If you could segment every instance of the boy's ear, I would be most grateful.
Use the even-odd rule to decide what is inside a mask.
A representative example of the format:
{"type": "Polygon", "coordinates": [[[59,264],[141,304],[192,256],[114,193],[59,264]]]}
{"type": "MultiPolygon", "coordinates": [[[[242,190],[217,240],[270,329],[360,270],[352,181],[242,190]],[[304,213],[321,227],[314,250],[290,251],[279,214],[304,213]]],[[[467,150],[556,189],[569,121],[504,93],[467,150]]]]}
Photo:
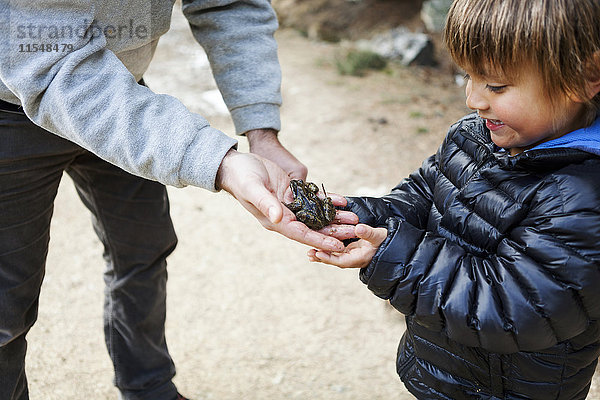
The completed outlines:
{"type": "Polygon", "coordinates": [[[594,98],[600,91],[600,51],[596,51],[593,55],[588,61],[585,68],[587,76],[587,79],[585,91],[585,95],[582,93],[575,93],[573,92],[569,93],[569,98],[573,101],[581,103],[585,103],[590,100],[594,98]]]}
{"type": "Polygon", "coordinates": [[[586,67],[588,74],[588,85],[587,90],[588,98],[591,99],[597,95],[600,91],[600,51],[596,51],[588,62],[586,67]]]}

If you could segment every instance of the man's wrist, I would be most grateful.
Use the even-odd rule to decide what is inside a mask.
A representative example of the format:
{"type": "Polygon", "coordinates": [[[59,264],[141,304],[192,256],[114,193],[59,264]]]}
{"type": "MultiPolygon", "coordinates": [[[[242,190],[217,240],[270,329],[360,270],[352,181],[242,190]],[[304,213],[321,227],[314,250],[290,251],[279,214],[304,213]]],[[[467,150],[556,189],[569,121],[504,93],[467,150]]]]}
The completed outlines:
{"type": "Polygon", "coordinates": [[[278,137],[277,139],[278,131],[270,128],[266,128],[264,129],[255,129],[245,132],[244,134],[247,138],[249,142],[250,146],[258,142],[265,141],[271,142],[275,141],[278,142],[278,137]]]}
{"type": "Polygon", "coordinates": [[[239,154],[234,148],[231,148],[225,155],[222,160],[217,172],[215,179],[215,188],[218,190],[222,190],[222,189],[227,191],[226,180],[230,162],[232,161],[232,158],[239,154]]]}

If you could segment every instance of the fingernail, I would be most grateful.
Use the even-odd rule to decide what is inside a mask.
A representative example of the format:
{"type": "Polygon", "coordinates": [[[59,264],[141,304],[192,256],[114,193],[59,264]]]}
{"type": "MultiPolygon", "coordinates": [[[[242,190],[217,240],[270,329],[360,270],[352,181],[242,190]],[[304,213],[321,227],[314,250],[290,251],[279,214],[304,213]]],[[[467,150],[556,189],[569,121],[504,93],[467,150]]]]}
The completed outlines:
{"type": "Polygon", "coordinates": [[[275,213],[276,211],[274,207],[270,207],[268,211],[268,217],[271,223],[275,223],[275,213]]]}

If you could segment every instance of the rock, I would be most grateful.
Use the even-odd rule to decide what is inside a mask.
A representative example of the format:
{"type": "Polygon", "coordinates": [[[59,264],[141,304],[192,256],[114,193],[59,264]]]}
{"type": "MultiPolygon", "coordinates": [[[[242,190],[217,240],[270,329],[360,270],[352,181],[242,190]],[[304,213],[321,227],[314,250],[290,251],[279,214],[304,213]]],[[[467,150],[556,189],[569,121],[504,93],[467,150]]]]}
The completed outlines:
{"type": "Polygon", "coordinates": [[[447,14],[453,0],[428,0],[423,3],[421,11],[421,18],[429,31],[434,32],[441,32],[444,27],[447,14]]]}
{"type": "Polygon", "coordinates": [[[277,13],[281,26],[295,29],[310,38],[331,42],[337,42],[345,40],[355,41],[359,39],[368,38],[378,32],[383,32],[398,26],[406,26],[413,30],[424,27],[420,14],[423,0],[272,0],[272,4],[277,13]]]}
{"type": "Polygon", "coordinates": [[[332,43],[336,43],[341,41],[341,34],[342,30],[335,26],[327,22],[319,21],[310,24],[306,33],[308,38],[316,40],[320,40],[332,43]]]}
{"type": "Polygon", "coordinates": [[[358,47],[363,49],[372,51],[388,59],[396,60],[405,65],[416,65],[433,66],[437,65],[434,55],[434,48],[433,43],[427,34],[412,32],[403,27],[398,27],[376,36],[369,40],[362,40],[358,42],[358,47]]]}

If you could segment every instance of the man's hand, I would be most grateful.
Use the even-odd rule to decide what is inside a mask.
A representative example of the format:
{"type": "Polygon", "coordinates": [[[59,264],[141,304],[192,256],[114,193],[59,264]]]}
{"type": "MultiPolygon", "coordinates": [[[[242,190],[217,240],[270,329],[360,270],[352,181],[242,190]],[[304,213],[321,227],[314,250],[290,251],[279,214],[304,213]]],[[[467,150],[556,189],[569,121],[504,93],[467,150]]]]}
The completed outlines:
{"type": "Polygon", "coordinates": [[[344,247],[342,242],[335,238],[312,230],[302,223],[296,220],[295,215],[281,203],[291,201],[292,196],[289,186],[290,178],[285,171],[272,162],[254,154],[241,153],[231,149],[224,158],[217,173],[216,182],[217,189],[222,189],[233,195],[250,213],[254,215],[265,228],[279,233],[291,239],[307,245],[328,251],[342,251],[344,247]]]}
{"type": "Polygon", "coordinates": [[[359,240],[350,244],[341,252],[331,252],[323,250],[311,249],[308,253],[308,257],[311,262],[320,262],[342,268],[361,268],[365,267],[370,263],[378,248],[387,236],[387,229],[383,228],[374,228],[364,224],[359,224],[354,227],[354,233],[359,240]]]}
{"type": "Polygon", "coordinates": [[[249,149],[251,153],[258,155],[271,161],[279,166],[293,179],[299,179],[306,180],[307,172],[307,167],[303,164],[280,143],[277,137],[277,131],[270,129],[256,129],[245,133],[249,142],[249,149]]]}
{"type": "MultiPolygon", "coordinates": [[[[339,240],[343,240],[356,238],[355,229],[355,225],[359,223],[359,219],[357,215],[352,212],[337,209],[334,221],[330,224],[319,230],[319,232],[335,238],[339,240]]],[[[333,193],[327,193],[327,196],[331,199],[334,206],[339,207],[343,207],[347,206],[347,199],[343,196],[333,193]]]]}

